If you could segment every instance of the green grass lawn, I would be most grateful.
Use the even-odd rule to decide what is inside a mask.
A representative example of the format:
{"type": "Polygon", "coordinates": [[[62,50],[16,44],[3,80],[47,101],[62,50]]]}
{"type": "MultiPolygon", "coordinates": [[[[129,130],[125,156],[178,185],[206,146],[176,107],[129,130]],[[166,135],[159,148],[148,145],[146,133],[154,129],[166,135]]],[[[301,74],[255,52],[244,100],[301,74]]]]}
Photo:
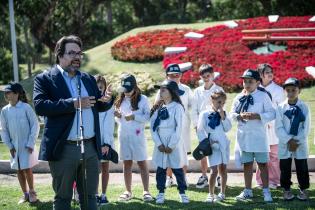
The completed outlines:
{"type": "MultiPolygon", "coordinates": [[[[312,88],[306,88],[302,90],[301,95],[301,99],[305,101],[309,106],[311,110],[311,121],[312,119],[311,127],[311,131],[309,137],[309,148],[310,154],[315,155],[314,135],[315,131],[314,132],[315,122],[315,98],[314,100],[315,87],[310,87],[312,88]]],[[[145,130],[145,134],[148,140],[148,152],[149,156],[151,156],[153,152],[153,147],[154,145],[151,136],[149,128],[149,127],[148,123],[145,130]]],[[[232,157],[234,155],[233,151],[234,151],[235,138],[236,132],[236,124],[233,124],[233,127],[231,131],[227,134],[229,138],[231,141],[231,153],[232,157]]],[[[0,159],[9,159],[9,153],[7,149],[4,144],[0,143],[0,159]]],[[[226,110],[230,112],[231,105],[233,100],[237,93],[228,93],[228,97],[226,106],[226,110]]],[[[198,142],[193,128],[191,128],[192,149],[193,149],[197,146],[198,142]]],[[[149,99],[151,104],[152,104],[156,94],[152,94],[149,99]]],[[[116,145],[118,145],[117,138],[114,140],[116,141],[116,145]]],[[[38,145],[37,149],[38,147],[39,149],[39,143],[37,143],[38,145]]]]}
{"type": "MultiPolygon", "coordinates": [[[[102,210],[111,209],[122,209],[126,210],[141,209],[201,209],[215,209],[219,210],[224,209],[237,209],[241,210],[248,209],[254,209],[261,210],[259,209],[295,210],[299,209],[300,210],[306,209],[308,210],[315,209],[315,185],[313,184],[310,189],[310,200],[305,202],[296,200],[289,202],[282,201],[282,190],[272,190],[274,201],[273,203],[269,204],[264,203],[261,190],[254,189],[254,197],[252,201],[246,202],[238,202],[234,200],[234,197],[238,195],[243,188],[242,187],[230,186],[226,192],[227,199],[221,203],[213,204],[203,203],[208,193],[206,189],[199,190],[194,187],[190,187],[187,192],[191,202],[188,204],[182,204],[179,202],[178,193],[175,186],[166,190],[166,202],[162,205],[158,205],[154,202],[146,203],[142,201],[142,185],[135,185],[133,188],[134,199],[127,203],[117,202],[117,199],[124,190],[123,185],[109,185],[108,190],[108,198],[111,203],[108,205],[101,207],[102,210]]],[[[12,210],[17,209],[21,210],[32,209],[44,210],[52,209],[53,192],[51,186],[43,185],[38,185],[37,188],[38,197],[41,201],[32,205],[27,203],[17,206],[18,199],[21,195],[18,185],[11,186],[5,185],[0,187],[0,210],[12,210]]],[[[157,193],[155,186],[151,185],[149,189],[154,197],[157,193]]],[[[74,209],[80,209],[77,205],[74,209]]],[[[298,193],[295,189],[294,194],[298,193]]]]}

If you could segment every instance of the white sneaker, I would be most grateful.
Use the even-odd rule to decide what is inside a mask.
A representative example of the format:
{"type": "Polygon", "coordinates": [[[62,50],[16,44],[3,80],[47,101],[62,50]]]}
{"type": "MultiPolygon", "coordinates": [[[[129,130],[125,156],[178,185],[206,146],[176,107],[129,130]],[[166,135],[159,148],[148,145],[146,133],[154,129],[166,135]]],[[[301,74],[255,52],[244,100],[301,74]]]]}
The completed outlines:
{"type": "Polygon", "coordinates": [[[214,202],[220,202],[224,200],[225,200],[225,195],[223,193],[219,193],[214,200],[214,202]]]}
{"type": "Polygon", "coordinates": [[[165,186],[167,188],[173,186],[171,185],[175,185],[174,181],[172,177],[167,176],[165,186]]]}
{"type": "Polygon", "coordinates": [[[205,201],[207,203],[214,203],[215,197],[215,196],[216,195],[212,194],[209,193],[205,201]]]}
{"type": "Polygon", "coordinates": [[[245,189],[240,193],[241,194],[237,196],[236,195],[235,200],[239,201],[243,201],[250,200],[252,197],[253,199],[253,194],[251,189],[245,189]]]}
{"type": "Polygon", "coordinates": [[[273,201],[270,190],[268,189],[263,189],[264,201],[267,202],[272,202],[273,201]]]}
{"type": "Polygon", "coordinates": [[[156,203],[159,204],[163,204],[165,200],[165,196],[164,193],[159,193],[156,197],[156,203]]]}
{"type": "Polygon", "coordinates": [[[188,196],[185,194],[179,194],[180,198],[180,202],[186,204],[190,202],[188,196]]]}
{"type": "Polygon", "coordinates": [[[206,176],[202,176],[204,175],[200,176],[196,185],[196,188],[201,189],[207,186],[208,186],[208,177],[206,176]]]}

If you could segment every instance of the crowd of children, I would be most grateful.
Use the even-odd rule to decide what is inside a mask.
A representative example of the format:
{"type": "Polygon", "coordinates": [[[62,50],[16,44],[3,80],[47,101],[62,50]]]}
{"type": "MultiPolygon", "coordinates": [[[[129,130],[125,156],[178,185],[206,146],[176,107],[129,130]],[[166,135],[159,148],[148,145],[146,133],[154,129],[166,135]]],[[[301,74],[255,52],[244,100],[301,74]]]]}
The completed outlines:
{"type": "MultiPolygon", "coordinates": [[[[258,65],[257,70],[247,69],[241,77],[243,81],[243,90],[234,99],[230,114],[225,111],[225,105],[227,98],[223,88],[214,83],[214,68],[209,64],[200,65],[199,73],[202,84],[192,92],[189,87],[180,83],[182,72],[178,64],[170,64],[166,70],[166,79],[159,85],[155,86],[158,90],[154,105],[150,108],[148,98],[142,94],[137,84],[136,78],[131,74],[122,74],[118,97],[112,99],[115,105],[109,110],[99,114],[101,134],[102,154],[107,155],[111,149],[115,149],[114,140],[115,120],[118,126],[119,157],[123,164],[124,179],[126,191],[119,196],[119,201],[128,201],[133,198],[132,189],[132,165],[135,160],[140,170],[143,187],[143,201],[150,201],[154,200],[149,190],[149,178],[147,146],[147,141],[144,133],[146,123],[150,122],[150,128],[154,146],[152,157],[152,162],[156,168],[156,185],[158,192],[155,201],[160,204],[165,202],[165,189],[175,184],[174,175],[176,179],[180,202],[189,203],[189,198],[185,192],[188,186],[186,175],[188,164],[188,156],[191,152],[191,121],[195,131],[195,135],[199,141],[208,140],[213,154],[200,160],[202,173],[196,185],[197,188],[203,188],[209,185],[209,192],[205,201],[211,203],[222,201],[226,198],[227,171],[230,155],[230,141],[225,134],[231,130],[233,121],[237,124],[236,143],[236,151],[239,155],[239,161],[243,164],[245,189],[235,198],[238,202],[253,198],[252,183],[254,161],[257,163],[256,179],[258,187],[262,188],[265,203],[273,201],[270,189],[280,187],[284,190],[283,196],[285,200],[291,200],[295,197],[291,191],[291,170],[292,158],[295,162],[299,188],[298,200],[308,200],[309,177],[307,161],[308,157],[308,148],[307,139],[310,129],[310,111],[308,107],[299,97],[301,90],[299,81],[294,78],[288,78],[281,87],[274,82],[272,65],[266,64],[258,65]],[[220,177],[220,193],[215,196],[215,185],[218,177],[220,177]],[[206,175],[210,168],[210,174],[209,179],[206,175]]],[[[17,170],[18,178],[23,194],[19,203],[37,201],[32,172],[32,167],[38,163],[36,155],[35,141],[38,137],[39,127],[36,115],[27,101],[25,92],[19,83],[11,83],[4,89],[5,98],[8,103],[1,111],[1,137],[11,153],[11,168],[17,170]]],[[[98,197],[99,204],[103,205],[109,202],[106,195],[109,178],[109,160],[101,160],[101,168],[102,176],[101,193],[98,197]]],[[[96,83],[103,94],[107,87],[107,83],[103,76],[96,75],[96,83]]]]}

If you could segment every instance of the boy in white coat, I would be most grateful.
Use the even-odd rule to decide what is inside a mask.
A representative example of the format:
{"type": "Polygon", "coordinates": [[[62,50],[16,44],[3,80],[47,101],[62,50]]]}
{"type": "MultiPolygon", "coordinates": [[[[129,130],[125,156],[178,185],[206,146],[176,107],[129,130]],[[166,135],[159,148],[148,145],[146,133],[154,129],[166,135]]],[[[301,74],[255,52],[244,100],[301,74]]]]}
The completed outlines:
{"type": "MultiPolygon", "coordinates": [[[[267,123],[266,130],[267,137],[269,144],[270,149],[269,156],[270,159],[268,163],[269,181],[269,187],[274,189],[280,186],[280,171],[278,155],[278,144],[279,140],[275,132],[275,120],[267,123]]],[[[260,86],[262,87],[271,94],[273,106],[276,109],[278,105],[284,101],[285,99],[284,91],[282,87],[278,85],[273,81],[274,77],[272,66],[268,64],[259,64],[257,69],[260,74],[262,80],[260,86]]],[[[262,187],[262,183],[260,175],[260,171],[257,166],[256,175],[256,181],[258,186],[262,187]]]]}
{"type": "MultiPolygon", "coordinates": [[[[211,105],[210,101],[211,99],[211,94],[216,91],[223,91],[223,88],[215,84],[213,80],[214,78],[214,71],[213,67],[209,64],[204,64],[200,66],[199,71],[200,78],[201,78],[204,84],[194,90],[192,103],[191,114],[192,121],[193,127],[197,130],[198,121],[199,117],[199,114],[208,109],[211,105]]],[[[203,188],[207,186],[208,184],[207,172],[208,168],[207,158],[206,157],[200,160],[202,174],[199,178],[196,185],[196,188],[203,188]]]]}
{"type": "Polygon", "coordinates": [[[226,167],[229,161],[230,151],[230,142],[226,135],[226,133],[233,127],[223,108],[227,97],[224,91],[216,91],[211,94],[211,102],[212,106],[207,110],[202,112],[199,116],[199,120],[197,129],[197,133],[199,141],[201,141],[205,139],[209,139],[212,149],[212,155],[208,156],[209,164],[211,168],[211,173],[209,179],[210,180],[209,187],[209,193],[207,197],[206,201],[211,203],[224,200],[225,198],[225,191],[227,179],[227,169],[226,167]],[[217,197],[214,193],[215,184],[218,173],[218,170],[221,178],[221,186],[220,192],[217,197]]]}
{"type": "Polygon", "coordinates": [[[240,195],[235,198],[237,200],[241,200],[241,201],[249,199],[253,197],[252,188],[253,162],[255,159],[261,171],[261,176],[263,184],[263,193],[265,202],[273,202],[269,188],[268,177],[268,170],[267,163],[269,160],[269,145],[267,140],[265,127],[267,123],[275,119],[275,111],[272,105],[271,99],[269,97],[266,93],[257,89],[260,83],[260,77],[258,72],[254,70],[248,69],[242,74],[244,91],[238,95],[236,97],[233,102],[231,116],[233,120],[237,121],[237,134],[236,138],[241,152],[241,161],[244,166],[244,170],[245,188],[240,195]]]}
{"type": "Polygon", "coordinates": [[[167,167],[171,169],[175,175],[178,185],[178,189],[180,197],[180,201],[183,203],[190,203],[185,191],[187,188],[183,167],[187,161],[183,155],[184,151],[184,146],[182,137],[182,133],[184,113],[184,109],[179,96],[182,92],[178,87],[176,82],[170,80],[166,80],[157,88],[160,88],[160,97],[163,101],[155,103],[155,104],[151,110],[151,132],[153,140],[155,144],[152,161],[157,168],[156,173],[156,180],[159,193],[156,198],[156,203],[160,204],[164,203],[165,197],[164,195],[166,178],[167,174],[166,175],[167,167]]]}
{"type": "Polygon", "coordinates": [[[278,154],[280,161],[280,166],[281,174],[280,178],[281,186],[284,190],[284,194],[283,196],[285,200],[292,200],[294,196],[291,191],[290,186],[292,185],[291,178],[291,169],[292,159],[294,158],[299,186],[300,190],[297,196],[298,200],[307,200],[308,196],[306,191],[309,187],[309,174],[307,162],[308,154],[308,145],[307,136],[309,135],[310,127],[310,112],[308,106],[303,101],[298,98],[300,91],[300,85],[298,80],[294,78],[290,78],[285,81],[283,86],[286,92],[287,100],[278,106],[277,110],[276,125],[276,133],[279,139],[279,149],[278,154]]]}
{"type": "MultiPolygon", "coordinates": [[[[178,64],[169,64],[166,69],[166,75],[168,80],[171,80],[176,82],[178,86],[178,87],[181,91],[180,96],[181,101],[184,107],[185,113],[183,117],[183,123],[182,136],[184,147],[184,153],[181,154],[186,157],[182,157],[187,160],[183,168],[184,168],[184,172],[186,173],[188,164],[188,157],[187,157],[191,152],[191,127],[190,129],[191,122],[189,110],[191,108],[192,102],[192,92],[190,88],[188,86],[181,83],[180,82],[181,76],[182,78],[182,73],[178,64]]],[[[167,172],[167,176],[166,187],[169,187],[175,184],[173,179],[172,176],[172,170],[168,169],[167,172]]],[[[157,95],[155,101],[156,102],[160,100],[160,94],[158,90],[157,95]]],[[[187,179],[186,178],[187,185],[189,185],[187,181],[187,179]]]]}

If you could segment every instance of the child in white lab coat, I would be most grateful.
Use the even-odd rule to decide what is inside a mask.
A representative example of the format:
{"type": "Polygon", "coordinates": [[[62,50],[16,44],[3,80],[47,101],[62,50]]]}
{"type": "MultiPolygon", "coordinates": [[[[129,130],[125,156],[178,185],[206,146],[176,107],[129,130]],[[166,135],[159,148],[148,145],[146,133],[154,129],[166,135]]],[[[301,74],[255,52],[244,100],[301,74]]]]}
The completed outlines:
{"type": "Polygon", "coordinates": [[[118,124],[118,137],[120,145],[120,150],[119,154],[120,158],[123,162],[124,168],[124,174],[126,190],[119,198],[120,201],[129,201],[132,197],[131,187],[132,175],[132,167],[133,161],[137,161],[138,165],[140,169],[141,177],[144,189],[143,194],[143,201],[150,201],[154,199],[149,192],[149,172],[147,164],[147,142],[144,133],[145,125],[150,119],[150,109],[149,102],[146,96],[142,95],[140,90],[137,85],[136,78],[130,74],[124,74],[121,79],[121,83],[120,94],[117,98],[114,105],[116,109],[114,113],[118,124]]]}
{"type": "Polygon", "coordinates": [[[8,84],[4,89],[6,101],[10,103],[1,109],[1,124],[2,130],[1,135],[2,139],[10,151],[11,157],[11,168],[17,170],[18,179],[22,190],[24,194],[19,201],[18,205],[27,201],[31,203],[37,202],[37,196],[34,187],[34,181],[32,169],[38,162],[37,152],[35,150],[35,143],[39,133],[39,125],[37,117],[31,106],[28,103],[24,89],[19,83],[12,83],[14,82],[8,84]]]}
{"type": "MultiPolygon", "coordinates": [[[[180,96],[180,98],[185,110],[185,114],[183,117],[183,123],[182,136],[184,147],[183,146],[184,152],[185,153],[181,153],[186,157],[182,157],[187,160],[187,161],[183,167],[185,175],[187,170],[188,164],[188,156],[191,152],[191,127],[190,129],[191,122],[189,109],[191,108],[192,102],[192,92],[190,88],[188,86],[181,83],[180,80],[183,74],[178,64],[169,64],[166,69],[166,79],[169,80],[175,81],[177,83],[178,87],[181,91],[180,96]]],[[[172,170],[168,169],[167,174],[166,187],[170,187],[175,184],[175,183],[172,177],[172,170]]],[[[160,97],[159,90],[158,92],[155,101],[155,102],[159,102],[160,97]]],[[[187,181],[186,176],[185,177],[187,185],[189,185],[187,181]]]]}
{"type": "MultiPolygon", "coordinates": [[[[201,113],[206,110],[208,110],[211,105],[210,101],[211,99],[211,94],[216,91],[221,90],[219,91],[223,91],[223,88],[214,83],[214,71],[213,67],[209,64],[204,64],[200,66],[199,71],[200,78],[202,79],[203,83],[204,84],[200,86],[194,90],[192,103],[191,114],[192,121],[193,127],[197,130],[198,121],[200,113],[201,113]]],[[[199,178],[196,185],[196,188],[203,188],[207,186],[208,186],[208,181],[207,174],[208,166],[207,159],[206,157],[200,160],[202,174],[199,178]]]]}
{"type": "MultiPolygon", "coordinates": [[[[99,115],[100,128],[101,136],[102,154],[105,154],[109,152],[110,147],[115,149],[114,140],[115,116],[114,115],[114,106],[112,106],[108,111],[104,112],[100,112],[99,115]]],[[[102,192],[101,196],[98,196],[98,202],[100,205],[104,205],[108,203],[110,203],[109,202],[106,195],[107,188],[109,180],[109,161],[107,160],[101,160],[102,180],[102,192]]],[[[99,90],[101,91],[102,95],[104,94],[107,88],[107,83],[104,77],[100,75],[96,75],[96,80],[99,90]]]]}
{"type": "MultiPolygon", "coordinates": [[[[266,130],[267,137],[269,144],[270,149],[269,156],[268,168],[269,178],[269,188],[276,189],[280,184],[280,171],[278,155],[278,144],[279,140],[275,132],[275,120],[267,123],[266,130]]],[[[270,93],[274,109],[276,109],[278,105],[284,101],[285,99],[284,91],[282,87],[278,85],[273,81],[274,77],[273,70],[272,66],[268,64],[259,64],[257,69],[260,74],[262,80],[260,86],[270,93]]],[[[256,181],[258,186],[262,187],[262,183],[260,175],[260,171],[257,166],[256,175],[256,181]]]]}
{"type": "Polygon", "coordinates": [[[294,157],[299,188],[300,189],[297,198],[304,201],[308,199],[307,190],[309,187],[309,174],[307,161],[308,155],[308,142],[307,138],[310,131],[310,111],[307,105],[298,97],[300,92],[300,82],[295,78],[288,78],[285,82],[283,86],[286,92],[287,100],[280,104],[277,109],[276,126],[276,133],[279,139],[278,155],[280,160],[280,167],[281,173],[280,180],[282,189],[283,188],[284,192],[283,196],[285,200],[291,200],[295,198],[291,191],[291,168],[292,160],[294,157]]]}
{"type": "Polygon", "coordinates": [[[235,199],[239,201],[243,201],[253,197],[252,187],[253,165],[254,159],[260,168],[263,187],[264,202],[273,202],[269,188],[268,177],[268,169],[267,164],[269,160],[269,144],[266,135],[266,131],[265,127],[267,123],[275,119],[275,110],[273,107],[271,100],[266,92],[261,91],[257,89],[260,83],[260,76],[258,72],[254,70],[249,69],[244,72],[242,77],[244,90],[243,92],[236,96],[233,102],[231,116],[233,120],[237,121],[237,142],[239,146],[241,154],[241,161],[244,166],[245,189],[235,199]]]}
{"type": "Polygon", "coordinates": [[[226,135],[226,134],[232,127],[231,122],[223,109],[227,96],[223,91],[216,91],[211,94],[211,106],[208,110],[204,111],[199,115],[199,119],[197,129],[197,133],[199,141],[210,138],[209,139],[212,149],[212,155],[208,156],[208,159],[211,170],[209,186],[209,193],[207,197],[206,201],[211,203],[224,200],[225,198],[225,191],[227,179],[227,165],[229,161],[230,151],[230,142],[226,135]],[[221,178],[221,186],[220,192],[217,197],[214,193],[216,179],[218,174],[218,170],[221,178]]]}
{"type": "Polygon", "coordinates": [[[157,88],[160,88],[160,99],[162,100],[155,104],[151,110],[151,132],[153,140],[155,144],[152,160],[153,164],[157,167],[156,174],[156,180],[159,193],[156,198],[156,203],[160,204],[164,203],[165,198],[164,191],[165,191],[166,173],[167,168],[171,169],[175,175],[177,180],[180,199],[181,203],[190,203],[185,191],[187,188],[183,167],[187,161],[183,155],[185,151],[182,136],[183,120],[185,112],[179,96],[183,92],[178,87],[176,82],[170,80],[166,80],[157,88]]]}

